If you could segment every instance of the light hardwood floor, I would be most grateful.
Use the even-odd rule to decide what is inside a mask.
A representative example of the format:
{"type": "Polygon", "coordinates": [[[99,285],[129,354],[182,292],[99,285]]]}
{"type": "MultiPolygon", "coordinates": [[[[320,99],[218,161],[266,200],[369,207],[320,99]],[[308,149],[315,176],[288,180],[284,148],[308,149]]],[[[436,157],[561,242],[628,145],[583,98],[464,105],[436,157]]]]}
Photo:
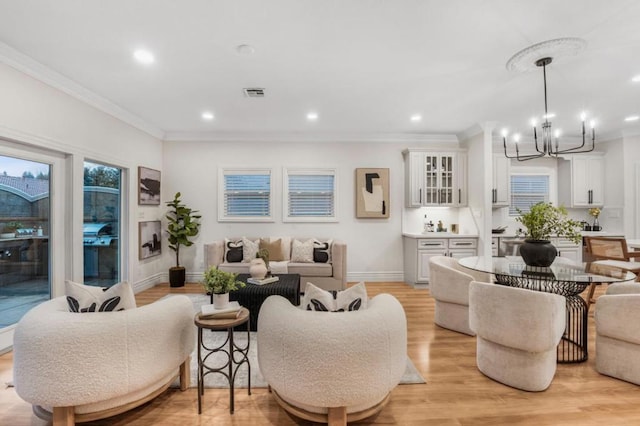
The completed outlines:
{"type": "MultiPolygon", "coordinates": [[[[593,312],[589,320],[589,359],[586,363],[570,365],[558,365],[557,373],[549,389],[544,392],[533,393],[516,390],[490,380],[477,371],[475,360],[475,338],[439,328],[433,324],[434,303],[427,289],[416,290],[403,283],[369,283],[366,288],[371,296],[383,292],[394,294],[403,304],[408,320],[408,354],[427,381],[427,384],[401,385],[394,390],[390,402],[377,417],[369,419],[358,424],[413,425],[627,425],[640,424],[640,387],[598,374],[594,367],[595,354],[593,312]]],[[[128,413],[88,425],[284,425],[309,424],[292,418],[280,409],[266,389],[254,389],[250,397],[243,388],[236,390],[235,415],[228,413],[228,390],[206,389],[202,415],[197,415],[197,394],[195,388],[184,392],[169,390],[151,402],[128,413]]],[[[14,389],[3,387],[0,393],[0,425],[14,426],[47,424],[32,416],[30,406],[16,395],[14,389]]],[[[171,289],[166,285],[161,285],[136,295],[139,305],[150,303],[169,293],[199,293],[202,288],[196,284],[189,284],[182,289],[171,289]]],[[[8,382],[12,376],[12,355],[7,354],[0,357],[0,383],[8,382]]],[[[603,292],[604,288],[598,288],[597,295],[603,292]]]]}

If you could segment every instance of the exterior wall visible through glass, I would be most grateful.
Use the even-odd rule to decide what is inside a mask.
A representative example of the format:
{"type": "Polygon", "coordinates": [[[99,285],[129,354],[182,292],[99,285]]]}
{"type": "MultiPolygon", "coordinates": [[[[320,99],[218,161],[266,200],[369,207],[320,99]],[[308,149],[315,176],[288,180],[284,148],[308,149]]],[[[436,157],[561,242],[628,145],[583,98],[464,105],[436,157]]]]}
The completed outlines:
{"type": "Polygon", "coordinates": [[[105,287],[110,286],[120,281],[121,211],[121,169],[92,162],[84,162],[84,213],[83,228],[84,284],[105,287]]]}
{"type": "Polygon", "coordinates": [[[50,179],[51,165],[5,156],[0,156],[0,329],[16,323],[30,309],[43,301],[50,299],[49,256],[50,202],[50,179]]]}

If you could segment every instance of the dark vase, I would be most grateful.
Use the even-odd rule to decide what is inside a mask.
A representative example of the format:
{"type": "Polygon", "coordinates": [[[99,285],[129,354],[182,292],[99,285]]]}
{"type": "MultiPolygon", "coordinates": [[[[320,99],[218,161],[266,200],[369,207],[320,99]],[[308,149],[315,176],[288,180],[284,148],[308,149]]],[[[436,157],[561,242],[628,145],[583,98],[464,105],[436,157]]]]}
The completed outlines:
{"type": "Polygon", "coordinates": [[[171,267],[169,270],[169,277],[170,287],[183,287],[185,283],[186,271],[184,267],[171,267]]]}
{"type": "Polygon", "coordinates": [[[538,267],[547,267],[551,265],[557,256],[557,251],[556,249],[549,240],[540,240],[526,239],[520,248],[520,253],[526,265],[538,267]]]}

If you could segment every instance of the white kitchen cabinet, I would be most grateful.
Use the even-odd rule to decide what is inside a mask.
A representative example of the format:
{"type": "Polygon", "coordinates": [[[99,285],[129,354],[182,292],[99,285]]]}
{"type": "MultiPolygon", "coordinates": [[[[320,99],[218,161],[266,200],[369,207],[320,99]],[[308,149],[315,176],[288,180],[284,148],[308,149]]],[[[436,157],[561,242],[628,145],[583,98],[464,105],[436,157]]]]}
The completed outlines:
{"type": "Polygon", "coordinates": [[[558,161],[558,193],[559,203],[567,207],[602,207],[604,204],[604,160],[602,156],[596,155],[593,156],[581,154],[558,161]]]}
{"type": "Polygon", "coordinates": [[[577,244],[570,240],[566,238],[553,238],[551,241],[554,246],[556,247],[559,257],[566,258],[571,260],[577,263],[582,263],[582,244],[577,244]]]}
{"type": "Polygon", "coordinates": [[[459,258],[477,255],[477,238],[422,238],[404,237],[404,278],[406,282],[415,283],[428,283],[430,278],[429,261],[432,256],[447,256],[459,258]]]}
{"type": "Polygon", "coordinates": [[[494,155],[492,165],[493,170],[492,191],[492,207],[508,207],[510,203],[510,159],[502,155],[494,155]]]}
{"type": "Polygon", "coordinates": [[[406,207],[438,206],[465,206],[467,202],[466,151],[445,152],[422,150],[405,150],[405,201],[406,207]]]}

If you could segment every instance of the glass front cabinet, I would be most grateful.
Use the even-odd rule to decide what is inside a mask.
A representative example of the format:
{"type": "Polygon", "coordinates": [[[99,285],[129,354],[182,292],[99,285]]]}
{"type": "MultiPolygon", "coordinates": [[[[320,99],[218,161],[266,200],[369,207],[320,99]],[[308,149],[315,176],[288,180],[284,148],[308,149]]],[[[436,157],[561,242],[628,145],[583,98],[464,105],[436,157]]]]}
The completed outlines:
{"type": "Polygon", "coordinates": [[[441,152],[421,150],[405,150],[406,191],[405,198],[407,207],[438,206],[466,206],[467,202],[466,163],[466,152],[461,151],[453,152],[441,152]]]}

